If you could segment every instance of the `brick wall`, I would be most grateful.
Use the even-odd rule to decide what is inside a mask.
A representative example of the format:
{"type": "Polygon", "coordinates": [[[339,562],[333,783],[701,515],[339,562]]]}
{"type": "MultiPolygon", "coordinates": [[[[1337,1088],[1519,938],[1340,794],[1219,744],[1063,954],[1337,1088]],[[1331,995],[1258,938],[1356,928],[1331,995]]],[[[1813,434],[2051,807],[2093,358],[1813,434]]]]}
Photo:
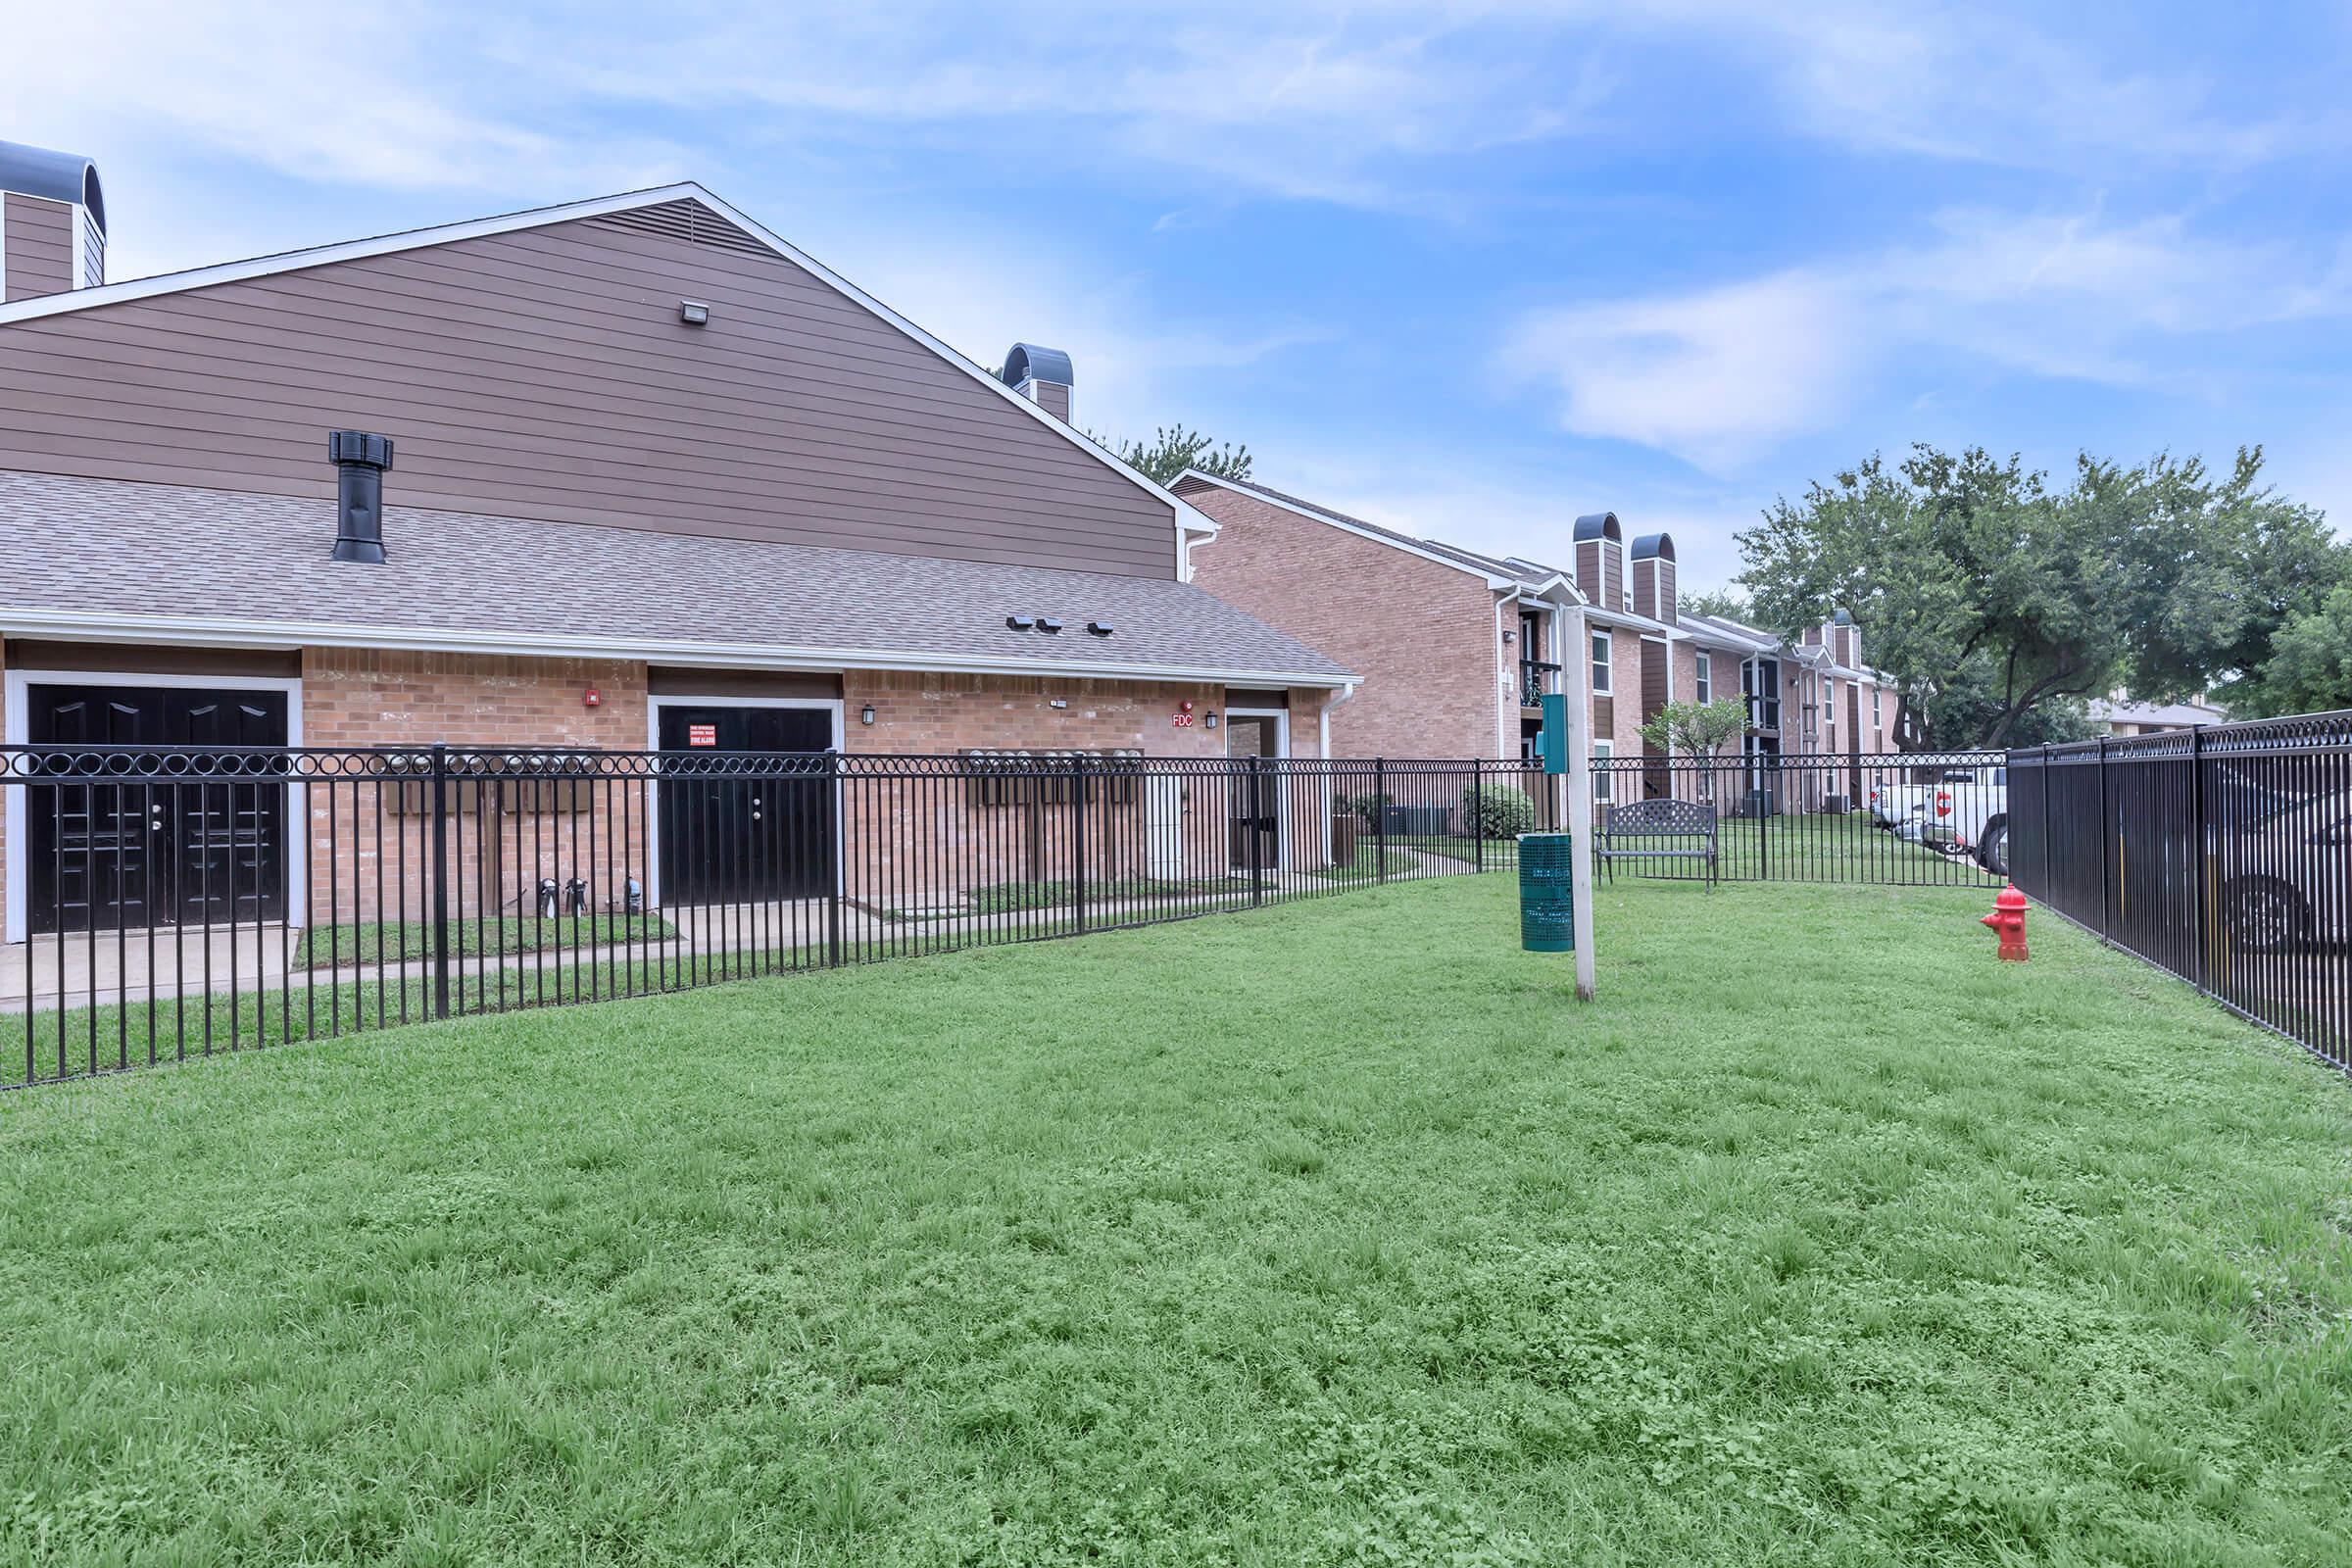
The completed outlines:
{"type": "MultiPolygon", "coordinates": [[[[575,747],[643,752],[649,739],[645,665],[630,662],[314,648],[303,653],[303,726],[306,747],[416,746],[434,742],[504,747],[575,747]],[[590,709],[583,698],[593,688],[602,702],[590,709]]],[[[624,906],[628,876],[644,878],[650,800],[642,783],[605,778],[562,791],[506,781],[456,787],[447,833],[457,914],[499,916],[530,911],[538,880],[585,881],[593,909],[624,906]]],[[[424,786],[320,785],[308,789],[307,831],[312,921],[415,921],[427,917],[432,822],[424,786]]]]}
{"type": "Polygon", "coordinates": [[[645,664],[633,662],[315,648],[304,651],[302,675],[305,744],[321,747],[408,744],[432,740],[644,751],[648,737],[645,664]],[[602,697],[600,708],[584,707],[584,694],[593,687],[602,697]]]}
{"type": "Polygon", "coordinates": [[[1270,503],[1218,486],[1188,487],[1185,498],[1221,524],[1221,534],[1193,550],[1194,582],[1205,590],[1314,647],[1365,679],[1331,714],[1333,757],[1437,758],[1517,755],[1517,702],[1511,698],[1505,738],[1495,599],[1481,577],[1298,515],[1270,503]]]}
{"type": "MultiPolygon", "coordinates": [[[[1611,695],[1605,699],[1594,695],[1592,710],[1592,741],[1612,743],[1614,760],[1635,760],[1641,759],[1641,685],[1643,650],[1640,634],[1636,630],[1587,623],[1590,636],[1607,636],[1611,652],[1611,695]]],[[[1641,798],[1642,780],[1637,773],[1614,772],[1615,800],[1628,801],[1641,798]]],[[[1590,686],[1592,676],[1590,646],[1584,652],[1583,677],[1590,686]]]]}
{"type": "MultiPolygon", "coordinates": [[[[649,739],[646,668],[633,662],[310,648],[302,657],[304,744],[313,748],[428,745],[643,751],[649,739]]],[[[844,677],[846,749],[860,755],[959,752],[975,748],[1140,750],[1152,757],[1220,759],[1229,731],[1204,722],[1227,702],[1222,686],[850,671],[844,677]],[[1191,725],[1169,722],[1187,699],[1194,705],[1191,725]],[[857,716],[867,702],[877,710],[870,728],[857,716]]],[[[631,875],[649,883],[656,795],[638,776],[607,774],[569,788],[503,781],[452,783],[446,834],[457,915],[527,913],[540,878],[585,881],[594,909],[623,907],[631,875]]],[[[845,835],[851,874],[881,894],[894,887],[934,895],[1002,880],[1065,880],[1074,864],[1067,810],[976,806],[960,783],[935,776],[859,784],[846,801],[845,835]]],[[[429,918],[431,818],[427,784],[339,783],[330,764],[303,789],[310,921],[417,921],[429,918]]],[[[1089,819],[1088,875],[1099,880],[1221,869],[1227,858],[1230,807],[1221,777],[1131,786],[1124,801],[1102,799],[1089,819]]],[[[1295,869],[1320,865],[1326,803],[1319,785],[1295,787],[1288,800],[1295,869]]],[[[1325,694],[1304,689],[1290,695],[1292,756],[1319,755],[1325,694]]]]}
{"type": "MultiPolygon", "coordinates": [[[[1735,760],[1735,765],[1715,769],[1712,781],[1703,781],[1694,771],[1677,774],[1676,793],[1681,796],[1712,799],[1723,811],[1733,809],[1740,801],[1741,775],[1736,761],[1741,751],[1741,741],[1736,738],[1719,749],[1718,756],[1735,760]]],[[[1740,657],[1731,650],[1709,649],[1711,701],[1740,698],[1740,657]]],[[[1674,700],[1687,703],[1697,702],[1697,647],[1686,639],[1672,645],[1674,700]]]]}
{"type": "MultiPolygon", "coordinates": [[[[1086,877],[1098,887],[1223,872],[1228,862],[1235,804],[1221,775],[1204,774],[1110,786],[1090,806],[1082,830],[1065,803],[1027,796],[999,804],[978,803],[964,781],[939,775],[859,778],[848,787],[844,808],[851,895],[869,907],[906,910],[1002,882],[1070,882],[1084,858],[1086,877]]],[[[1216,685],[855,671],[844,674],[847,750],[856,755],[952,755],[974,749],[1139,749],[1151,758],[1223,758],[1229,728],[1208,729],[1206,715],[1227,706],[1224,689],[1216,685]],[[1170,722],[1186,700],[1194,704],[1189,726],[1170,722]],[[859,711],[870,702],[876,722],[863,725],[859,711]]],[[[1293,785],[1285,799],[1294,867],[1322,864],[1322,821],[1327,809],[1320,786],[1293,785]]],[[[1290,748],[1295,759],[1319,753],[1322,695],[1302,690],[1291,694],[1290,748]]]]}

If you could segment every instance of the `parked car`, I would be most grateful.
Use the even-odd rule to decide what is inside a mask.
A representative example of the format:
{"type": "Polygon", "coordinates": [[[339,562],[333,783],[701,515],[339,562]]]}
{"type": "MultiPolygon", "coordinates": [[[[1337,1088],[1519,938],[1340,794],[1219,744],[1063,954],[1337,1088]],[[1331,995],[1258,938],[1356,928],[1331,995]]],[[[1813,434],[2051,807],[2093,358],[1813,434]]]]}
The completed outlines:
{"type": "Polygon", "coordinates": [[[2287,952],[2321,941],[2337,942],[2352,934],[2352,890],[2346,865],[2352,852],[2352,795],[2337,791],[2255,819],[2239,831],[2221,893],[2223,918],[2234,943],[2243,950],[2262,953],[2287,952]]]}
{"type": "Polygon", "coordinates": [[[1904,839],[1947,855],[1966,855],[1996,875],[2007,875],[2006,765],[1994,764],[1978,768],[1943,768],[1932,782],[1921,784],[1886,782],[1869,791],[1868,806],[1876,822],[1904,839]]]}

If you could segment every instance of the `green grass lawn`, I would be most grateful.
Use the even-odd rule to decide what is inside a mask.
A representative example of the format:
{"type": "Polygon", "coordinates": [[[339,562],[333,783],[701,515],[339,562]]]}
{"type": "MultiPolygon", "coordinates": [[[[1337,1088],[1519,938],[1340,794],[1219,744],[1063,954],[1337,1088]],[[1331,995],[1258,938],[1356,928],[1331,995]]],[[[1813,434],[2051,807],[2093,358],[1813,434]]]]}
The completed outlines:
{"type": "Polygon", "coordinates": [[[1573,1004],[1568,960],[1518,954],[1508,877],[1423,880],[1258,913],[578,1009],[466,1020],[0,1098],[0,1561],[729,1563],[2342,1563],[2352,1521],[2352,1085],[2149,970],[2039,916],[2030,965],[1996,965],[1975,895],[1857,888],[1626,886],[1599,898],[1601,1002],[1573,1004]]]}

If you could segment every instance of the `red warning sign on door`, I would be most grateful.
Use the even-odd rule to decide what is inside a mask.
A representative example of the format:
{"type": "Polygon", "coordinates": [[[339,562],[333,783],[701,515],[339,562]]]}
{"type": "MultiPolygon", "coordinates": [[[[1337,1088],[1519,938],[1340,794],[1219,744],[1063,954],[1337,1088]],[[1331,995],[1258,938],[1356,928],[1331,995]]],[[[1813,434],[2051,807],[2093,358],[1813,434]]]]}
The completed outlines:
{"type": "Polygon", "coordinates": [[[689,724],[688,729],[688,743],[690,747],[715,747],[717,743],[716,728],[714,724],[689,724]]]}

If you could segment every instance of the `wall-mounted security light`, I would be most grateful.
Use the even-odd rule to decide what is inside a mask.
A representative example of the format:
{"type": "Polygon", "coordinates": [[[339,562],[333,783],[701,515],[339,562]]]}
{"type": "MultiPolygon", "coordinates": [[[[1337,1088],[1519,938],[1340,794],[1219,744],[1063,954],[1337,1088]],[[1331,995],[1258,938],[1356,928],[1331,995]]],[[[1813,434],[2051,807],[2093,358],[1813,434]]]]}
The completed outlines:
{"type": "Polygon", "coordinates": [[[1049,701],[1050,708],[1054,710],[1065,710],[1069,707],[1067,699],[1054,698],[1049,701]]]}
{"type": "Polygon", "coordinates": [[[1058,619],[1051,617],[1039,616],[1036,623],[1039,630],[1049,634],[1057,634],[1062,628],[1062,622],[1058,619]]]}
{"type": "Polygon", "coordinates": [[[1005,618],[1005,624],[1008,629],[1019,631],[1031,630],[1035,623],[1034,617],[1018,614],[1008,614],[1005,618]]]}
{"type": "Polygon", "coordinates": [[[694,326],[707,325],[710,318],[710,307],[705,303],[693,301],[681,301],[679,311],[681,323],[694,326]]]}
{"type": "Polygon", "coordinates": [[[1086,628],[1089,633],[1097,636],[1107,637],[1113,634],[1115,628],[1112,623],[1104,619],[1097,618],[1089,621],[1086,628]]]}
{"type": "Polygon", "coordinates": [[[875,723],[876,713],[875,709],[871,703],[866,703],[860,710],[859,717],[861,725],[871,726],[875,723]]]}

